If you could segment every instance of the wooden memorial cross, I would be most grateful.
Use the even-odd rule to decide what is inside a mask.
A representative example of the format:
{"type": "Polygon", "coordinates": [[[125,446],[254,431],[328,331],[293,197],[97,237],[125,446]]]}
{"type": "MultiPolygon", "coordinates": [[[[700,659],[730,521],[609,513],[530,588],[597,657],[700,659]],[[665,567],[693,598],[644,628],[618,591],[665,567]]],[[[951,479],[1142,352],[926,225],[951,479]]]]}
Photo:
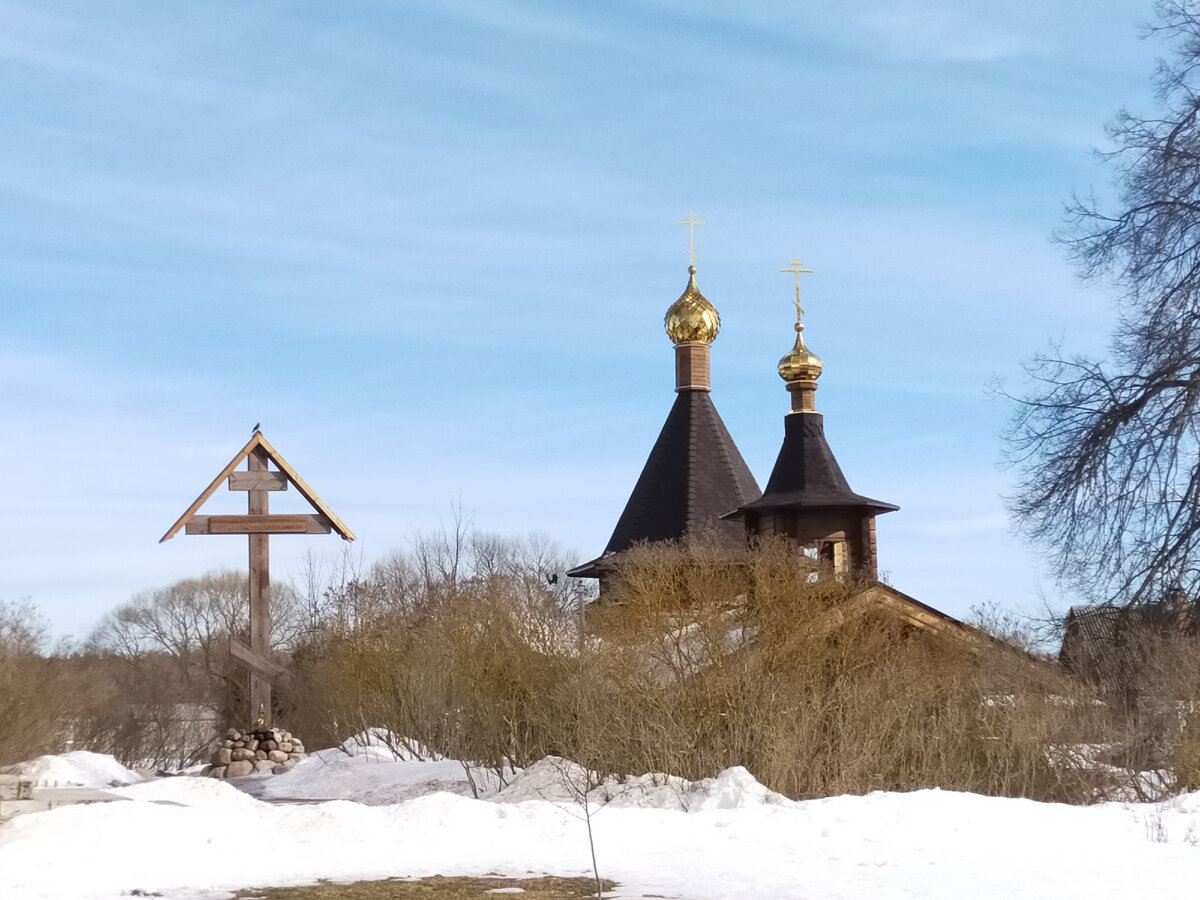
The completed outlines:
{"type": "Polygon", "coordinates": [[[246,644],[232,635],[230,639],[230,654],[250,669],[250,723],[255,724],[261,716],[264,727],[271,724],[271,683],[279,683],[284,670],[271,659],[270,639],[272,623],[269,601],[269,535],[274,534],[327,534],[334,531],[345,540],[353,541],[355,536],[320,499],[256,429],[251,439],[163,536],[160,543],[170,539],[183,527],[186,534],[228,535],[247,534],[249,543],[249,598],[250,644],[246,644]],[[246,515],[197,515],[198,511],[226,479],[230,491],[247,491],[248,507],[246,515]],[[269,514],[269,492],[288,490],[290,483],[313,508],[314,514],[269,514]],[[247,470],[236,470],[244,460],[247,470]]]}

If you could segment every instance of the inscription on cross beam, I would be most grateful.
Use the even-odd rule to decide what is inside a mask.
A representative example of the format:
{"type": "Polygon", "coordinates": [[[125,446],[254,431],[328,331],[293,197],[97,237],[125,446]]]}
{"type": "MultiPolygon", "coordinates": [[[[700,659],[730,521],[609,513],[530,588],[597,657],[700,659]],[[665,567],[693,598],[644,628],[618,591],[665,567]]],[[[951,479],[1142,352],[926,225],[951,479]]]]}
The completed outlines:
{"type": "Polygon", "coordinates": [[[167,541],[182,529],[187,534],[228,535],[243,534],[248,536],[249,591],[249,645],[234,636],[230,637],[229,653],[249,669],[249,723],[271,725],[272,686],[285,683],[285,669],[271,657],[272,618],[270,606],[269,539],[270,534],[327,534],[333,531],[349,542],[356,538],[266,440],[256,426],[253,437],[159,541],[167,541]],[[198,511],[226,479],[228,490],[247,492],[247,513],[243,515],[197,515],[198,511]],[[292,485],[313,508],[312,514],[271,514],[269,509],[270,492],[287,490],[292,485]],[[244,460],[246,470],[236,469],[244,460]]]}

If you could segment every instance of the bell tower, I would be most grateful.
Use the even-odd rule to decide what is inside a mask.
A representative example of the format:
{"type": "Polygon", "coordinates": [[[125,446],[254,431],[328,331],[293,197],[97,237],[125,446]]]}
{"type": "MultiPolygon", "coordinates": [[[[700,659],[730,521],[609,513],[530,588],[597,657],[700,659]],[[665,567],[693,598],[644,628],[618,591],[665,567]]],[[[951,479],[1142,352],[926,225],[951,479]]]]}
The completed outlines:
{"type": "Polygon", "coordinates": [[[823,415],[815,410],[815,393],[824,362],[805,345],[800,296],[800,275],[812,273],[796,258],[784,271],[795,275],[796,340],[792,349],[779,361],[778,372],[791,396],[791,409],[784,419],[784,440],[763,496],[739,507],[724,518],[743,521],[747,535],[784,534],[838,576],[877,581],[878,573],[875,533],[875,516],[897,510],[898,506],[853,493],[826,440],[823,415]]]}

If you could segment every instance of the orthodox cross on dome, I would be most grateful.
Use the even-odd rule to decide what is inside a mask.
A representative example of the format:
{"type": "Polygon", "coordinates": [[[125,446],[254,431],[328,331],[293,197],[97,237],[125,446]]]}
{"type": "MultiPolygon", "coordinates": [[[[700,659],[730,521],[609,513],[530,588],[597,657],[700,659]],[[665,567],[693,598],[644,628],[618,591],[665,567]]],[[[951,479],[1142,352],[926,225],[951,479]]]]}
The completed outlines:
{"type": "Polygon", "coordinates": [[[788,267],[783,268],[780,271],[794,274],[795,282],[795,296],[794,303],[797,315],[797,326],[801,323],[802,316],[804,311],[800,302],[800,274],[812,274],[814,270],[804,268],[798,257],[792,260],[788,267]]]}
{"type": "Polygon", "coordinates": [[[694,211],[689,211],[688,219],[678,221],[677,224],[685,225],[689,225],[689,255],[690,265],[694,266],[696,260],[696,256],[694,250],[694,232],[695,226],[707,224],[705,222],[695,219],[694,211]]]}

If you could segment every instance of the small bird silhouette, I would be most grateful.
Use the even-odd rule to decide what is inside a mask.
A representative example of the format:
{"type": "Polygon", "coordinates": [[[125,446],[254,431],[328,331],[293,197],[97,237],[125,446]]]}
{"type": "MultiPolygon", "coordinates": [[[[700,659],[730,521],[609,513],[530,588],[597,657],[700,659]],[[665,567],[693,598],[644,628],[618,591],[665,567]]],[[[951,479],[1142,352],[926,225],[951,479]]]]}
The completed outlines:
{"type": "Polygon", "coordinates": [[[260,432],[260,423],[256,423],[253,428],[252,433],[256,433],[260,432]]]}
{"type": "Polygon", "coordinates": [[[558,582],[558,577],[557,573],[551,574],[547,573],[545,576],[546,580],[549,585],[556,585],[558,582]]]}

